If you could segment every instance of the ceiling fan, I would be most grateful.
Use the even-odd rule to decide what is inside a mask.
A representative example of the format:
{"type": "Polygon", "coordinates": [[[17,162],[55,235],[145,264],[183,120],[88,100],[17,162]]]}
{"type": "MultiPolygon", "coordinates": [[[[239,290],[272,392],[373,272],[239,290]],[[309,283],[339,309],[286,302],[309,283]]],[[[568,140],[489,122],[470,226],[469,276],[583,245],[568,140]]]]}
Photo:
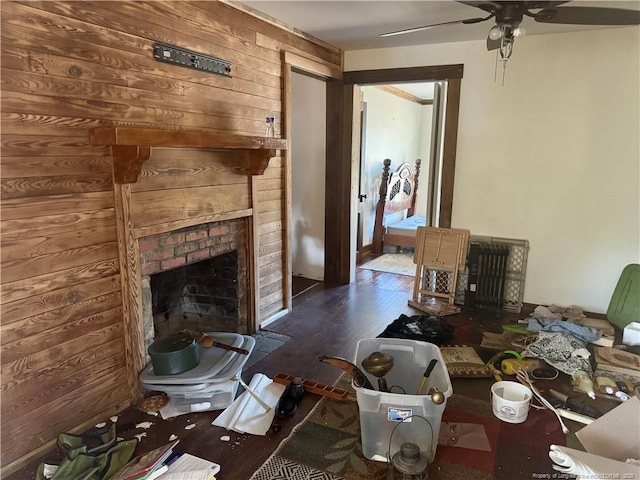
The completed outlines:
{"type": "Polygon", "coordinates": [[[560,6],[571,2],[567,1],[487,1],[455,0],[460,3],[474,7],[487,12],[487,16],[438,23],[416,27],[380,34],[380,38],[411,33],[420,31],[435,27],[459,24],[473,24],[495,19],[487,38],[487,50],[499,50],[501,60],[506,63],[511,56],[515,39],[523,33],[520,25],[525,17],[531,17],[535,22],[544,23],[585,25],[640,25],[640,11],[634,10],[592,6],[560,6]]]}

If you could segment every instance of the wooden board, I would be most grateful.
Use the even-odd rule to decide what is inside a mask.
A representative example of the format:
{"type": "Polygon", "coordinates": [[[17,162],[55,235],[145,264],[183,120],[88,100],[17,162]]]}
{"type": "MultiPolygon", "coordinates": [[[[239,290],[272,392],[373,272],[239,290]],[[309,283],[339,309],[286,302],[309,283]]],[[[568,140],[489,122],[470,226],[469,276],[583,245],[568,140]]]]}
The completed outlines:
{"type": "Polygon", "coordinates": [[[448,301],[435,297],[426,295],[422,295],[418,300],[410,299],[408,301],[408,305],[432,315],[442,316],[458,314],[462,310],[458,306],[449,304],[448,301]]]}
{"type": "MultiPolygon", "coordinates": [[[[302,379],[302,384],[304,388],[305,392],[307,392],[338,400],[345,400],[347,397],[349,392],[344,389],[320,383],[307,379],[302,379]]],[[[282,373],[278,373],[273,380],[276,383],[283,385],[289,385],[296,376],[282,373]]]]}
{"type": "Polygon", "coordinates": [[[254,185],[245,174],[249,165],[246,156],[182,150],[154,152],[141,173],[140,183],[130,190],[114,189],[110,147],[89,143],[89,130],[120,125],[137,128],[184,129],[219,134],[263,136],[265,118],[272,111],[276,117],[276,135],[280,137],[282,121],[282,50],[289,48],[306,59],[318,57],[340,70],[342,51],[315,44],[218,2],[33,2],[0,2],[2,41],[2,154],[0,193],[2,197],[2,299],[1,340],[7,349],[2,378],[2,477],[53,443],[58,433],[84,428],[117,411],[133,399],[142,352],[137,313],[121,303],[123,288],[137,294],[138,270],[132,257],[137,236],[206,221],[251,216],[259,194],[266,208],[252,223],[255,269],[264,264],[264,298],[256,297],[252,309],[262,316],[283,309],[282,281],[277,278],[286,268],[285,245],[268,235],[281,229],[270,222],[284,222],[285,174],[283,164],[276,161],[254,185]],[[232,61],[232,78],[156,62],[152,55],[154,41],[164,41],[232,61]],[[133,212],[131,225],[117,227],[126,210],[133,212]]]}

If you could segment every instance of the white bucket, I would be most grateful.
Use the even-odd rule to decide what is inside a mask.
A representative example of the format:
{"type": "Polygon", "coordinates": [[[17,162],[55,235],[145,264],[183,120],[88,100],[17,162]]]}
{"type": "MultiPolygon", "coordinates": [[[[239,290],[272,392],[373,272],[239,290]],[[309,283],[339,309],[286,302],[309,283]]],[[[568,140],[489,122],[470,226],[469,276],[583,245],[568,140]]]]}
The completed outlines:
{"type": "Polygon", "coordinates": [[[491,400],[494,415],[501,420],[510,423],[522,423],[527,419],[532,393],[529,388],[519,383],[510,381],[500,381],[492,385],[491,390],[491,400]]]}

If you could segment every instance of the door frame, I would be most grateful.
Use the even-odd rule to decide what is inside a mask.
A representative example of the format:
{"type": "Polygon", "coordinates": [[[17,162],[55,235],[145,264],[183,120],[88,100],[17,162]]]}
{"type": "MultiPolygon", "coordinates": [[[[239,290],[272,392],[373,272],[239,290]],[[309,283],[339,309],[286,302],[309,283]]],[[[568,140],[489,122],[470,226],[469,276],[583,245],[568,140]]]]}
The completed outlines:
{"type": "MultiPolygon", "coordinates": [[[[284,50],[282,54],[283,102],[283,118],[282,123],[283,129],[282,136],[291,142],[292,72],[301,73],[326,82],[328,91],[328,84],[332,82],[342,82],[343,73],[339,67],[319,60],[313,60],[284,50]]],[[[285,217],[283,225],[283,248],[285,255],[283,273],[283,302],[284,312],[292,310],[292,253],[291,236],[293,232],[292,227],[292,165],[291,150],[290,145],[284,153],[284,170],[285,184],[284,189],[285,217]]],[[[327,145],[330,137],[329,123],[327,119],[327,145]]],[[[329,117],[329,97],[327,93],[327,117],[329,117]]],[[[327,149],[325,163],[328,164],[329,151],[327,149]]],[[[329,190],[327,181],[325,191],[329,190]]],[[[325,269],[327,256],[325,252],[325,269]]],[[[327,224],[326,216],[325,212],[325,224],[327,224]]]]}
{"type": "Polygon", "coordinates": [[[355,198],[351,192],[356,191],[360,176],[354,166],[352,151],[353,133],[352,128],[353,120],[354,89],[355,85],[369,85],[408,82],[433,81],[446,80],[448,84],[445,115],[440,216],[440,227],[451,227],[451,222],[461,84],[464,68],[463,64],[354,71],[343,72],[342,82],[327,82],[327,119],[336,123],[328,123],[327,135],[333,139],[333,143],[327,141],[327,191],[331,185],[331,194],[327,193],[326,212],[335,212],[336,218],[331,222],[327,222],[326,237],[325,282],[334,282],[340,284],[349,284],[355,271],[352,267],[351,256],[355,246],[352,243],[352,211],[355,198]]]}

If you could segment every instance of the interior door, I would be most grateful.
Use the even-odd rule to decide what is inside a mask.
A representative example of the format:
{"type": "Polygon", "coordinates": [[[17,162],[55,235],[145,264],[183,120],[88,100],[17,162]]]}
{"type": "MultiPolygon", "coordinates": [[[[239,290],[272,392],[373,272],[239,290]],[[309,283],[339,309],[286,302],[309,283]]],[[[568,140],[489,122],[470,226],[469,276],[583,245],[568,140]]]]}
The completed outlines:
{"type": "Polygon", "coordinates": [[[366,187],[364,184],[364,175],[366,135],[366,127],[367,105],[362,99],[362,95],[360,95],[361,99],[360,104],[360,137],[359,168],[358,209],[357,228],[356,251],[356,265],[362,263],[364,253],[363,250],[363,238],[364,232],[363,221],[365,213],[365,205],[372,200],[367,198],[366,191],[366,187]]]}
{"type": "Polygon", "coordinates": [[[427,226],[440,227],[440,218],[442,195],[442,185],[443,163],[444,130],[446,109],[446,97],[447,81],[434,82],[434,90],[431,146],[429,164],[427,194],[427,226]]]}

